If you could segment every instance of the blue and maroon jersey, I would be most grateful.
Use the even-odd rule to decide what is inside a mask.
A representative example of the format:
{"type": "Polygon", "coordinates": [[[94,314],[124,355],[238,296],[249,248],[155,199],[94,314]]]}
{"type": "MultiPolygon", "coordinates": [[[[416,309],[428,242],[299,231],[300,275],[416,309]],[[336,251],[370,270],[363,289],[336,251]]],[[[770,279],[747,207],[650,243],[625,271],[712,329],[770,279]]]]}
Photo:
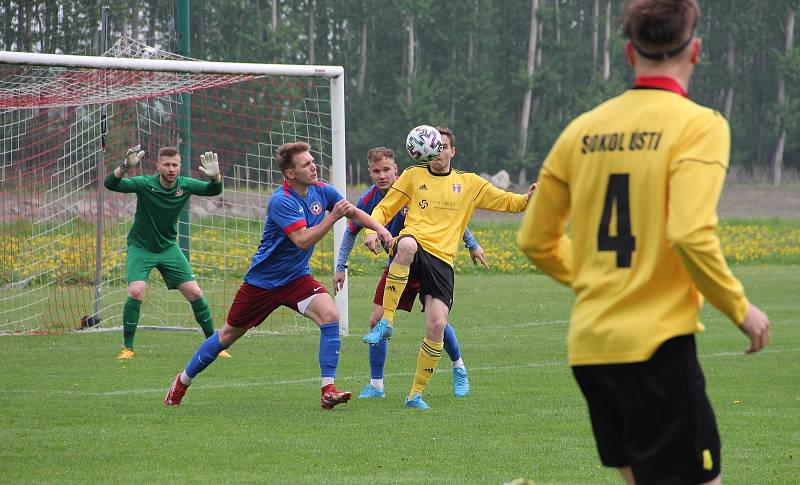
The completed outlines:
{"type": "Polygon", "coordinates": [[[302,197],[284,181],[283,186],[274,192],[268,206],[263,235],[257,251],[252,259],[250,267],[245,276],[244,281],[252,285],[267,289],[278,288],[303,275],[311,274],[309,263],[314,247],[304,250],[296,246],[288,236],[292,232],[303,227],[312,227],[322,222],[326,211],[331,211],[336,202],[343,198],[332,186],[322,183],[309,186],[306,196],[302,197]]]}
{"type": "MultiPolygon", "coordinates": [[[[369,189],[362,194],[358,200],[357,207],[370,215],[373,210],[383,198],[384,194],[380,191],[376,185],[372,185],[369,189]]],[[[385,227],[391,233],[393,237],[396,237],[404,226],[407,208],[403,207],[385,227]]],[[[352,220],[349,219],[347,228],[353,235],[358,234],[362,227],[352,220]]]]}

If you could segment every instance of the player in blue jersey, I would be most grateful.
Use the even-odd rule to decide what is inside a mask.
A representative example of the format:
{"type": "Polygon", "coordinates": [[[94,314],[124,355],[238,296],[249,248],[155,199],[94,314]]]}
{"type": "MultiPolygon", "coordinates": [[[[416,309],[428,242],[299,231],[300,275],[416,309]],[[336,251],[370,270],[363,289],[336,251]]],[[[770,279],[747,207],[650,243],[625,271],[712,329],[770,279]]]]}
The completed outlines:
{"type": "Polygon", "coordinates": [[[339,314],[333,300],[323,285],[312,276],[309,263],[314,247],[341,217],[349,217],[361,225],[377,231],[382,241],[388,244],[393,240],[391,234],[366,213],[352,205],[331,186],[317,181],[317,168],[307,142],[283,144],[278,151],[277,162],[284,176],[284,184],[274,192],[269,203],[261,242],[229,311],[226,323],[221,330],[207,339],[195,353],[185,370],[178,374],[164,400],[164,405],[178,405],[194,377],[214,361],[220,351],[229,347],[251,328],[260,324],[278,307],[286,306],[313,320],[320,328],[319,362],[322,381],[320,405],[325,409],[332,409],[335,405],[347,402],[351,397],[351,393],[338,391],[334,384],[340,349],[339,314]]]}
{"type": "MultiPolygon", "coordinates": [[[[368,156],[369,174],[375,184],[362,194],[356,206],[367,213],[371,213],[397,179],[398,171],[393,150],[383,147],[369,149],[368,156]]],[[[444,347],[451,359],[451,366],[453,370],[453,392],[456,397],[464,397],[469,393],[470,387],[465,366],[461,354],[459,344],[452,326],[448,322],[444,332],[444,347]]],[[[359,398],[385,397],[383,377],[388,348],[388,340],[369,345],[369,358],[371,373],[370,383],[362,388],[359,398]]],[[[343,236],[333,280],[334,291],[337,292],[346,279],[347,262],[361,227],[355,221],[349,221],[348,227],[343,236]]],[[[390,257],[375,291],[373,311],[370,320],[370,326],[374,327],[382,317],[383,311],[382,301],[386,279],[391,258],[390,257]]],[[[488,267],[483,250],[467,228],[463,238],[474,263],[480,262],[484,267],[488,267]]],[[[410,312],[419,289],[419,283],[411,280],[406,287],[399,301],[398,308],[410,312]]],[[[405,223],[405,209],[401,211],[385,226],[393,236],[397,236],[405,223]]]]}

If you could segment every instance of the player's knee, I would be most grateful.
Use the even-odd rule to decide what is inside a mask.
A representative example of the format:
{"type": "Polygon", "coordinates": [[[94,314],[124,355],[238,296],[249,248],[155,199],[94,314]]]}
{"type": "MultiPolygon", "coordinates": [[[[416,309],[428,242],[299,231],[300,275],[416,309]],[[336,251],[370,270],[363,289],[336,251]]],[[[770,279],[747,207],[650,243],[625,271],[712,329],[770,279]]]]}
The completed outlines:
{"type": "Polygon", "coordinates": [[[403,237],[397,241],[396,252],[398,254],[414,254],[417,250],[417,242],[411,237],[403,237]]]}
{"type": "Polygon", "coordinates": [[[134,299],[141,301],[144,299],[146,291],[147,285],[143,282],[134,282],[128,286],[128,296],[134,299]]]}
{"type": "Polygon", "coordinates": [[[188,281],[179,285],[178,288],[179,290],[189,302],[193,302],[203,297],[203,293],[196,281],[188,281]]]}
{"type": "Polygon", "coordinates": [[[338,322],[340,316],[338,311],[334,305],[333,307],[325,308],[320,311],[319,316],[321,321],[317,323],[323,324],[327,323],[338,322]]]}
{"type": "Polygon", "coordinates": [[[234,327],[226,323],[223,327],[219,330],[218,335],[219,342],[226,348],[230,347],[232,344],[246,332],[246,329],[242,329],[237,327],[234,327]]]}
{"type": "Polygon", "coordinates": [[[195,287],[188,289],[184,294],[188,301],[193,302],[203,297],[203,292],[199,287],[195,286],[195,287]]]}
{"type": "Polygon", "coordinates": [[[444,329],[447,324],[447,318],[432,318],[428,323],[428,327],[432,330],[436,331],[438,333],[443,333],[444,329]]]}

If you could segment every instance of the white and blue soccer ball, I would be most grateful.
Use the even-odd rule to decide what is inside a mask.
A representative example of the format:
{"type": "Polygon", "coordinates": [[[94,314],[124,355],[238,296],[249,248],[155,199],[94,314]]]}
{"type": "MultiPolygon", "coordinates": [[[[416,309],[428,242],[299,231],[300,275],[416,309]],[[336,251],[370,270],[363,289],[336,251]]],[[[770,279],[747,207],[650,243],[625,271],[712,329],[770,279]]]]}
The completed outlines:
{"type": "Polygon", "coordinates": [[[411,130],[407,136],[406,145],[407,151],[411,158],[420,163],[425,163],[435,160],[439,155],[443,148],[443,144],[441,134],[434,127],[427,125],[420,125],[411,130]]]}

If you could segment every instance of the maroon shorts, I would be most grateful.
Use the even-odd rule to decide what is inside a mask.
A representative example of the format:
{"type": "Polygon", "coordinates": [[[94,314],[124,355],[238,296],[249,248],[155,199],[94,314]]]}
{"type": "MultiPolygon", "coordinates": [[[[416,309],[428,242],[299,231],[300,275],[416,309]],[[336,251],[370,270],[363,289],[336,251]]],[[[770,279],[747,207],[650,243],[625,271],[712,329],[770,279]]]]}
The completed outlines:
{"type": "MultiPolygon", "coordinates": [[[[407,284],[402,294],[397,307],[398,310],[403,310],[409,312],[413,309],[414,302],[419,292],[420,284],[418,280],[413,279],[409,279],[407,284]]],[[[388,267],[385,267],[380,280],[377,286],[373,302],[378,305],[383,305],[383,300],[384,290],[388,273],[388,267]]]]}
{"type": "Polygon", "coordinates": [[[286,306],[298,312],[297,304],[310,296],[317,294],[328,293],[324,286],[310,275],[304,275],[279,288],[268,290],[246,283],[242,284],[236,294],[227,317],[227,323],[234,327],[248,329],[259,325],[276,309],[281,306],[286,306]]]}

